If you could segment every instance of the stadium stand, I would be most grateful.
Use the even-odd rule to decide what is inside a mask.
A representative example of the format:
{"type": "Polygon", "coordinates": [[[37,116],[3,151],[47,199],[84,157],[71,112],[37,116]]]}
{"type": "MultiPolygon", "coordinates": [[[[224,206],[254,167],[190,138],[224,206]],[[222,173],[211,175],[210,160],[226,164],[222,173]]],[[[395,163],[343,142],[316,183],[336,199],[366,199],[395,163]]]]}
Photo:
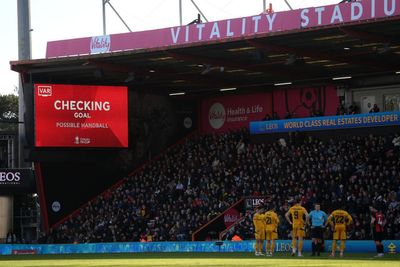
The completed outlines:
{"type": "MultiPolygon", "coordinates": [[[[300,195],[305,206],[310,211],[314,202],[319,201],[323,209],[328,213],[342,202],[346,203],[347,209],[354,219],[355,225],[351,239],[370,239],[370,215],[367,207],[371,204],[383,206],[387,219],[387,239],[400,239],[400,163],[398,145],[398,136],[381,135],[355,136],[345,139],[339,136],[326,140],[320,140],[314,137],[291,134],[286,138],[270,143],[265,142],[257,143],[251,142],[247,129],[223,134],[203,135],[190,138],[184,143],[168,151],[160,158],[138,173],[126,178],[126,182],[114,191],[102,196],[82,209],[78,216],[70,218],[46,236],[42,236],[40,243],[122,242],[127,241],[180,241],[189,240],[192,233],[231,205],[242,196],[268,196],[275,204],[280,217],[288,210],[290,199],[300,195]]],[[[251,215],[231,230],[230,236],[237,234],[244,239],[253,239],[251,215]]],[[[280,238],[290,238],[290,227],[285,223],[281,223],[279,230],[280,238]]]]}

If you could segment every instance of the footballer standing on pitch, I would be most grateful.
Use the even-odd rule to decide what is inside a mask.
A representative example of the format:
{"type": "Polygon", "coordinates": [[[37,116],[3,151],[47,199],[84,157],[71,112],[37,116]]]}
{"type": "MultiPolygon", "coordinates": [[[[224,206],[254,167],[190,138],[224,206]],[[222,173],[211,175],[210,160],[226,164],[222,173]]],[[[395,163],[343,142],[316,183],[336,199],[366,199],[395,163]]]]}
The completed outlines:
{"type": "Polygon", "coordinates": [[[379,208],[375,209],[375,208],[371,206],[370,208],[371,216],[371,228],[374,240],[376,245],[377,255],[376,257],[382,257],[384,254],[384,247],[382,243],[382,242],[384,238],[384,231],[385,221],[381,208],[379,208]]]}
{"type": "Polygon", "coordinates": [[[275,241],[278,237],[278,226],[280,221],[279,220],[278,216],[275,211],[275,206],[274,208],[273,204],[269,204],[269,206],[268,210],[264,215],[265,222],[266,226],[265,231],[266,231],[265,235],[266,241],[266,256],[270,256],[269,257],[273,256],[273,255],[275,248],[275,241]]]}
{"type": "Polygon", "coordinates": [[[265,238],[265,216],[264,216],[262,207],[257,207],[255,213],[253,217],[253,222],[254,226],[256,243],[255,244],[255,255],[258,256],[262,256],[263,245],[265,238]]]}
{"type": "Polygon", "coordinates": [[[310,212],[307,222],[311,227],[312,249],[312,256],[315,256],[316,252],[318,257],[319,256],[322,249],[322,245],[323,235],[325,227],[325,225],[327,222],[328,218],[327,214],[323,211],[320,210],[320,204],[316,203],[314,207],[316,208],[314,210],[310,212]]]}
{"type": "Polygon", "coordinates": [[[295,201],[295,203],[289,210],[285,215],[285,217],[289,224],[292,225],[292,256],[295,256],[297,248],[299,258],[304,256],[302,254],[303,243],[303,239],[305,235],[305,223],[308,219],[308,213],[305,208],[301,206],[301,200],[298,196],[295,201]],[[298,247],[296,245],[298,239],[298,247]]]}
{"type": "Polygon", "coordinates": [[[330,216],[328,217],[328,221],[326,225],[330,223],[333,231],[333,235],[332,250],[331,256],[334,257],[335,255],[336,250],[338,241],[340,240],[340,257],[343,257],[344,253],[345,245],[345,241],[347,237],[346,231],[348,226],[350,226],[353,222],[352,218],[348,212],[344,210],[344,206],[343,203],[341,209],[338,209],[332,212],[330,216]]]}

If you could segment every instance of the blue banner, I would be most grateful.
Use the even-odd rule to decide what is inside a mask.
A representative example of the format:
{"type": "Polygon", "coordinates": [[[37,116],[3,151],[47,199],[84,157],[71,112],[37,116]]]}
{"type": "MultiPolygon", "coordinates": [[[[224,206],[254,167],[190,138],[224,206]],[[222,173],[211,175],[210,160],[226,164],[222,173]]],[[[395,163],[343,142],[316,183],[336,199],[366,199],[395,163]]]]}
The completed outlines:
{"type": "Polygon", "coordinates": [[[322,130],[343,129],[369,127],[387,126],[400,125],[400,112],[384,112],[380,113],[373,113],[365,114],[347,115],[335,116],[317,117],[292,119],[284,120],[264,121],[250,122],[250,134],[262,134],[286,132],[307,131],[317,131],[322,130]]]}
{"type": "MultiPolygon", "coordinates": [[[[79,244],[34,245],[22,244],[8,245],[10,244],[0,244],[0,255],[10,255],[14,252],[23,251],[34,251],[38,254],[59,254],[94,253],[120,253],[167,252],[254,252],[254,241],[244,241],[236,242],[228,241],[218,242],[214,241],[212,242],[156,242],[142,243],[138,242],[126,243],[101,243],[79,244]]],[[[375,242],[371,240],[369,241],[346,241],[346,253],[375,253],[375,242]]],[[[385,253],[400,253],[400,240],[383,241],[385,253]]],[[[285,253],[290,253],[291,249],[291,240],[277,240],[275,248],[276,252],[285,253]]],[[[311,252],[311,241],[307,239],[304,243],[304,252],[308,253],[311,252]]],[[[326,251],[330,252],[332,241],[328,240],[325,244],[326,251]]]]}

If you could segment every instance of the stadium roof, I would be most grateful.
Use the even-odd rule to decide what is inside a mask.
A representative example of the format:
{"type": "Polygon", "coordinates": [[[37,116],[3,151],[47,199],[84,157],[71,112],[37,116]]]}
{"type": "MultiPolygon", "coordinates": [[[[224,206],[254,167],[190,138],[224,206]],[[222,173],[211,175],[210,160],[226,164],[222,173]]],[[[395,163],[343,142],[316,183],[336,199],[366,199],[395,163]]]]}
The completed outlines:
{"type": "Polygon", "coordinates": [[[99,54],[70,56],[24,61],[11,62],[11,68],[25,75],[25,81],[46,83],[85,84],[126,84],[133,88],[144,89],[150,92],[170,93],[175,92],[198,93],[211,92],[224,88],[264,88],[290,84],[297,85],[340,82],[351,77],[353,82],[373,77],[390,76],[395,83],[400,81],[400,54],[400,15],[336,24],[329,24],[315,27],[264,33],[235,38],[157,47],[143,48],[99,54]]]}

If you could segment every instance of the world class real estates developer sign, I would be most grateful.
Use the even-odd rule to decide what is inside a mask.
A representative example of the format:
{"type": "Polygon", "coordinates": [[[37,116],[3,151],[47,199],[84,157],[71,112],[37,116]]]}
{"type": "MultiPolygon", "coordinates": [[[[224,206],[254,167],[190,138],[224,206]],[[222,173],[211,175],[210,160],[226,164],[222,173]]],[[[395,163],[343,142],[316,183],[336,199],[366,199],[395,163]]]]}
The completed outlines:
{"type": "Polygon", "coordinates": [[[128,106],[127,87],[115,86],[95,86],[73,85],[45,84],[35,84],[35,114],[36,124],[35,129],[36,139],[35,143],[37,147],[120,147],[124,148],[128,147],[128,106]]]}
{"type": "Polygon", "coordinates": [[[333,129],[373,127],[400,125],[400,112],[384,112],[380,113],[360,114],[355,115],[335,116],[304,118],[284,120],[250,122],[250,134],[262,134],[286,132],[305,131],[331,130],[333,129]]]}

